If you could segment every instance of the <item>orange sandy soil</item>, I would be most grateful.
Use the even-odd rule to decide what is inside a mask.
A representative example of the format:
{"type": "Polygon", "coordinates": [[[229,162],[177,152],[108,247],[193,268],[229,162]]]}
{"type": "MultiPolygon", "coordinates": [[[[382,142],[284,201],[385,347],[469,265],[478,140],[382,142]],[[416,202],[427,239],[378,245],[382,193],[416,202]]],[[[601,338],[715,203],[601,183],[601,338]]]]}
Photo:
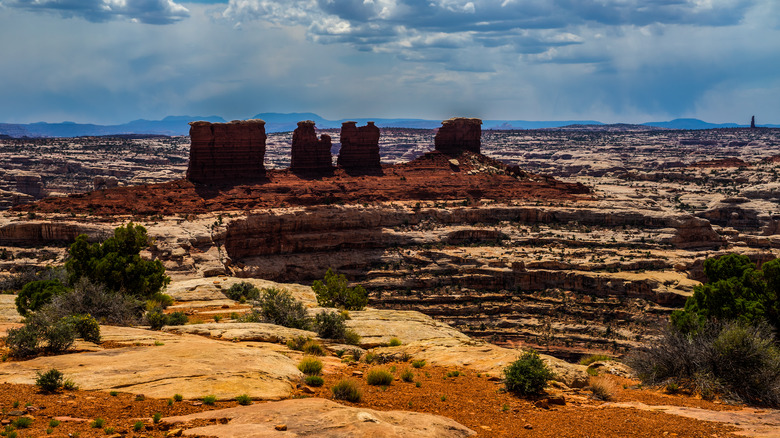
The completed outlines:
{"type": "Polygon", "coordinates": [[[390,201],[487,199],[502,200],[534,199],[555,200],[590,199],[590,190],[581,184],[565,183],[549,177],[520,173],[520,179],[506,174],[492,174],[485,172],[467,175],[474,167],[491,166],[508,171],[507,166],[484,155],[466,153],[457,158],[461,164],[456,167],[449,163],[451,157],[434,151],[411,162],[392,166],[384,166],[381,172],[364,175],[350,175],[338,168],[332,175],[308,176],[295,174],[288,170],[269,170],[265,181],[255,183],[229,186],[205,186],[182,180],[152,185],[120,187],[60,198],[47,198],[36,203],[17,206],[12,210],[57,213],[90,214],[94,216],[195,214],[213,211],[232,211],[271,207],[319,205],[337,203],[366,203],[390,201]]]}
{"type": "MultiPolygon", "coordinates": [[[[382,410],[405,410],[443,415],[469,427],[483,437],[657,437],[669,436],[690,437],[732,437],[734,428],[662,413],[623,408],[598,408],[603,402],[588,398],[589,391],[566,393],[566,406],[537,407],[535,403],[546,398],[523,398],[504,392],[502,383],[471,372],[462,372],[458,377],[446,377],[453,369],[427,365],[419,369],[412,368],[408,362],[382,365],[388,369],[394,366],[396,380],[388,387],[368,386],[364,377],[351,377],[355,371],[367,372],[373,366],[362,364],[346,366],[336,373],[325,375],[325,385],[309,393],[300,388],[296,397],[316,396],[333,399],[330,389],[341,378],[352,378],[358,382],[363,392],[363,400],[359,403],[339,402],[344,404],[382,410]],[[408,383],[400,380],[400,373],[408,368],[414,372],[414,382],[408,383]]],[[[120,393],[115,396],[99,391],[65,391],[54,394],[42,394],[34,385],[1,384],[0,389],[0,405],[4,427],[22,411],[35,418],[29,428],[16,430],[19,437],[53,436],[107,437],[105,427],[113,428],[113,433],[131,437],[164,437],[168,431],[152,422],[152,416],[159,412],[163,417],[236,406],[237,402],[218,402],[212,407],[195,400],[175,402],[159,399],[138,399],[132,394],[120,393]],[[47,435],[50,419],[69,416],[64,420],[47,435]],[[97,417],[106,421],[100,429],[91,426],[97,417]],[[136,433],[132,427],[138,420],[144,423],[143,429],[136,433]]],[[[667,395],[651,389],[631,389],[636,382],[611,376],[615,383],[614,401],[640,401],[648,404],[691,406],[716,410],[733,409],[728,406],[681,395],[667,395]]],[[[186,425],[193,427],[203,422],[186,425]]]]}

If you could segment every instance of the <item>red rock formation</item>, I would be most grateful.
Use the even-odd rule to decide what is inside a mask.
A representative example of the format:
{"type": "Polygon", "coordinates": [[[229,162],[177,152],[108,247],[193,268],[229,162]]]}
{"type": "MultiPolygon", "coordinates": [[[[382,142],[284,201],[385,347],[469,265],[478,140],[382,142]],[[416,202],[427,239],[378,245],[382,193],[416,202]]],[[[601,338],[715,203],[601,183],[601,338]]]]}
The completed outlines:
{"type": "Polygon", "coordinates": [[[291,170],[295,172],[300,172],[307,173],[312,172],[317,173],[331,171],[333,168],[331,150],[331,140],[330,136],[323,134],[318,141],[315,129],[315,122],[309,120],[298,122],[298,126],[293,133],[291,159],[291,170]]]}
{"type": "Polygon", "coordinates": [[[453,155],[458,154],[463,151],[470,151],[476,153],[480,153],[481,141],[481,128],[482,120],[474,118],[453,118],[442,122],[442,126],[435,135],[435,149],[440,152],[453,155]]]}
{"type": "Polygon", "coordinates": [[[189,166],[187,172],[187,179],[194,182],[208,184],[218,184],[260,179],[265,176],[264,162],[266,135],[263,120],[248,120],[225,123],[212,123],[200,121],[190,123],[191,144],[189,166]]]}
{"type": "Polygon", "coordinates": [[[357,127],[355,121],[349,121],[342,124],[340,137],[341,141],[341,147],[338,159],[338,166],[350,170],[372,170],[381,169],[379,149],[379,145],[380,129],[374,125],[374,122],[367,122],[367,126],[357,127]]]}

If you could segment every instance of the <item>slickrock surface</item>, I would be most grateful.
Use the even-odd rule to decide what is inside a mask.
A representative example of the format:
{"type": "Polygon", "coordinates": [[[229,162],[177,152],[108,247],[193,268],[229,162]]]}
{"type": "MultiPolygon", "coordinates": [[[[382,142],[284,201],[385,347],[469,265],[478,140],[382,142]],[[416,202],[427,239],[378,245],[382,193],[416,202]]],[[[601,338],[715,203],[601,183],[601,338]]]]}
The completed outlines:
{"type": "Polygon", "coordinates": [[[154,397],[165,398],[177,393],[187,398],[201,398],[207,395],[214,395],[219,399],[231,399],[244,392],[255,398],[269,400],[283,399],[290,396],[297,380],[302,376],[293,360],[270,349],[255,345],[251,348],[238,344],[213,340],[200,336],[178,335],[124,327],[101,326],[101,335],[104,341],[111,341],[121,346],[115,348],[54,356],[46,356],[19,362],[7,362],[0,364],[0,383],[33,384],[37,373],[56,368],[74,380],[85,390],[117,390],[154,397]]]}
{"type": "Polygon", "coordinates": [[[481,153],[481,128],[482,120],[474,118],[454,118],[444,121],[435,136],[435,149],[445,154],[456,155],[464,151],[469,151],[475,153],[481,153]]]}
{"type": "Polygon", "coordinates": [[[380,135],[380,129],[374,125],[374,122],[368,122],[366,126],[357,127],[355,122],[346,122],[342,124],[340,136],[341,146],[337,162],[338,166],[354,172],[364,172],[381,171],[379,143],[380,135]]]}
{"type": "Polygon", "coordinates": [[[287,437],[314,436],[329,438],[354,437],[407,437],[452,438],[474,436],[475,432],[445,417],[412,412],[392,411],[379,411],[371,409],[349,407],[318,398],[291,400],[245,406],[168,418],[162,420],[174,427],[179,423],[186,423],[196,420],[228,418],[227,424],[217,424],[187,429],[185,435],[206,435],[220,438],[235,437],[253,438],[279,435],[287,437]],[[283,433],[276,426],[280,425],[285,425],[283,433]]]}
{"type": "Polygon", "coordinates": [[[190,131],[191,145],[187,179],[194,182],[210,184],[229,183],[240,181],[261,180],[265,175],[264,160],[266,143],[265,122],[261,120],[248,120],[225,123],[213,123],[202,121],[190,123],[190,131]]]}
{"type": "Polygon", "coordinates": [[[311,121],[298,122],[298,126],[293,133],[292,139],[290,168],[293,172],[306,173],[326,173],[332,171],[331,138],[328,134],[322,134],[319,140],[315,131],[315,124],[311,121]]]}

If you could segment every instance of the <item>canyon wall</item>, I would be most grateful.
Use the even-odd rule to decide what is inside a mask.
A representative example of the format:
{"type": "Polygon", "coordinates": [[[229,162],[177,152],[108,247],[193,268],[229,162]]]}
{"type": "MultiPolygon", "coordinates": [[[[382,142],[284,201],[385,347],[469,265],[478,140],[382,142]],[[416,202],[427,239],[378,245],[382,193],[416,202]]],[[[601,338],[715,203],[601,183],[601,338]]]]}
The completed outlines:
{"type": "Polygon", "coordinates": [[[295,172],[308,173],[319,173],[333,170],[331,150],[331,140],[330,136],[323,134],[318,140],[315,130],[315,122],[311,121],[301,121],[293,133],[291,157],[291,170],[295,172]]]}
{"type": "Polygon", "coordinates": [[[481,128],[482,120],[474,118],[454,118],[444,121],[435,136],[435,149],[446,154],[455,155],[461,152],[466,151],[477,153],[481,153],[481,128]]]}
{"type": "Polygon", "coordinates": [[[227,184],[239,181],[248,181],[262,179],[265,175],[264,161],[266,140],[265,127],[265,122],[261,120],[248,120],[225,123],[214,123],[199,121],[190,123],[191,145],[187,179],[196,183],[211,184],[227,184]]]}
{"type": "Polygon", "coordinates": [[[341,141],[341,147],[338,159],[338,166],[348,170],[374,170],[381,169],[379,147],[380,129],[374,125],[374,122],[369,121],[366,126],[357,127],[355,122],[350,121],[342,124],[340,137],[341,141]]]}

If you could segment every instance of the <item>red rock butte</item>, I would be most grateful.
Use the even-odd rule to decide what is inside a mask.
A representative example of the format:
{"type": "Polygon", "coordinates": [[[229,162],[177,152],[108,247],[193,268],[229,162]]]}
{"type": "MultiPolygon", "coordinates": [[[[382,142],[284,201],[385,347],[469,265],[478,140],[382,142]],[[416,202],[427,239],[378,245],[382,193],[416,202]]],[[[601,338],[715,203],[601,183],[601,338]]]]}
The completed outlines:
{"type": "Polygon", "coordinates": [[[457,155],[464,151],[469,151],[475,153],[481,153],[481,119],[471,118],[452,118],[442,122],[442,127],[439,128],[434,140],[436,150],[449,155],[457,155]]]}
{"type": "Polygon", "coordinates": [[[306,173],[318,173],[329,172],[333,170],[331,150],[331,140],[330,136],[323,134],[318,140],[315,130],[315,122],[307,120],[298,122],[298,126],[293,133],[291,157],[291,169],[293,172],[306,173]]]}
{"type": "Polygon", "coordinates": [[[366,126],[358,127],[354,121],[343,122],[340,135],[341,147],[338,158],[338,166],[345,169],[353,171],[372,170],[381,170],[379,147],[380,129],[374,125],[374,122],[369,121],[366,126]]]}
{"type": "Polygon", "coordinates": [[[212,123],[204,121],[198,121],[190,123],[191,146],[189,164],[187,171],[187,179],[194,182],[208,184],[233,183],[237,181],[249,181],[263,179],[266,174],[264,159],[266,144],[265,121],[256,119],[243,121],[234,121],[227,123],[212,123]]]}

